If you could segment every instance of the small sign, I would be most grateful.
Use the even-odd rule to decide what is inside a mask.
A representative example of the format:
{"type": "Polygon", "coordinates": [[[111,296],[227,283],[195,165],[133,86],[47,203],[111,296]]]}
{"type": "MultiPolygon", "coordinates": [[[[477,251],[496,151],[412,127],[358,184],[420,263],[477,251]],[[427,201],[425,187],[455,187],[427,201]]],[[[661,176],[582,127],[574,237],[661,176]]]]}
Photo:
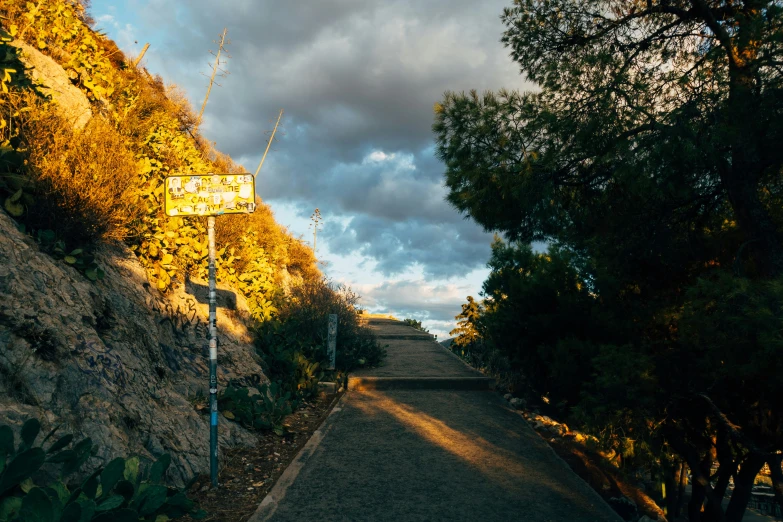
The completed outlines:
{"type": "Polygon", "coordinates": [[[338,320],[338,316],[335,314],[329,314],[328,321],[328,328],[327,349],[330,365],[328,369],[335,369],[336,359],[336,343],[338,320]]]}
{"type": "Polygon", "coordinates": [[[223,214],[242,213],[252,213],[255,209],[255,178],[249,174],[208,174],[206,175],[180,175],[167,177],[165,181],[165,213],[169,216],[214,216],[223,214]]]}

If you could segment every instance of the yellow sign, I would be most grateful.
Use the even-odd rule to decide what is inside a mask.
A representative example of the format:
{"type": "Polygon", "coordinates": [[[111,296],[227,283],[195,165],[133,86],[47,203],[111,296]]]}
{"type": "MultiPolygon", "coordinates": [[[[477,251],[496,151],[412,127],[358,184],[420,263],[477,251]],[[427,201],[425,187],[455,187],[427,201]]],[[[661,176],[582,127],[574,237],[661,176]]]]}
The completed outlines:
{"type": "Polygon", "coordinates": [[[165,179],[165,211],[168,216],[205,216],[235,213],[250,213],[255,211],[255,192],[254,177],[249,174],[208,174],[206,175],[190,175],[170,176],[165,179]]]}

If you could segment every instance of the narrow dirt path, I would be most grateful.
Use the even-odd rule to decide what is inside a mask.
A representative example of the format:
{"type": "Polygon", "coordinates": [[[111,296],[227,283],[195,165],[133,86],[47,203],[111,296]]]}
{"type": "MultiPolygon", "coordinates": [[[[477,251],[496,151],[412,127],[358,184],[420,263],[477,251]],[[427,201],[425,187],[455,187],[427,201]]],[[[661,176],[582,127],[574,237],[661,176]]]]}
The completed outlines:
{"type": "Polygon", "coordinates": [[[460,520],[469,521],[621,521],[593,490],[567,467],[535,432],[489,388],[491,382],[425,335],[394,320],[370,319],[370,325],[388,347],[388,359],[383,367],[358,373],[351,378],[346,395],[262,503],[251,521],[337,520],[376,521],[460,520]]]}

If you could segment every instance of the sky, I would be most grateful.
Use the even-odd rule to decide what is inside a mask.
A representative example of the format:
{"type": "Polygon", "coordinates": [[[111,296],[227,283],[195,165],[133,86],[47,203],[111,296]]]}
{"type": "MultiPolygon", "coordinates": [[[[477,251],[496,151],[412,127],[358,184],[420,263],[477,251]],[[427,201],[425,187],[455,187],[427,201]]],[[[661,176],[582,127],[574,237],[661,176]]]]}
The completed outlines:
{"type": "Polygon", "coordinates": [[[434,155],[433,108],[446,91],[529,89],[500,41],[503,29],[499,16],[512,0],[297,0],[286,2],[266,0],[93,0],[91,12],[97,25],[130,56],[136,56],[147,41],[151,45],[141,65],[184,89],[196,109],[201,107],[219,34],[228,29],[226,74],[212,90],[201,127],[202,134],[250,172],[255,172],[280,109],[285,110],[280,130],[256,182],[257,192],[272,208],[279,222],[311,243],[310,215],[319,207],[324,221],[317,237],[317,255],[324,273],[335,281],[348,284],[361,295],[364,309],[417,319],[440,339],[448,338],[467,295],[478,296],[486,274],[492,236],[445,202],[444,166],[434,155]]]}

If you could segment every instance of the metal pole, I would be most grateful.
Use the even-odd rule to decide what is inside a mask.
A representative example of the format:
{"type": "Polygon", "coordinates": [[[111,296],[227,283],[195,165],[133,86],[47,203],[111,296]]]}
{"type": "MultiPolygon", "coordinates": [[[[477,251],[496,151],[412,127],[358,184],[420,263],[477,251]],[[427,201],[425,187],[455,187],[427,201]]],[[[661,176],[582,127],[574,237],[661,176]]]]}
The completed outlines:
{"type": "Polygon", "coordinates": [[[218,487],[218,415],[217,392],[217,339],[216,316],[216,267],[215,228],[215,216],[209,216],[207,221],[209,260],[208,270],[209,306],[209,353],[210,357],[209,366],[210,420],[210,469],[212,487],[218,487]]]}

